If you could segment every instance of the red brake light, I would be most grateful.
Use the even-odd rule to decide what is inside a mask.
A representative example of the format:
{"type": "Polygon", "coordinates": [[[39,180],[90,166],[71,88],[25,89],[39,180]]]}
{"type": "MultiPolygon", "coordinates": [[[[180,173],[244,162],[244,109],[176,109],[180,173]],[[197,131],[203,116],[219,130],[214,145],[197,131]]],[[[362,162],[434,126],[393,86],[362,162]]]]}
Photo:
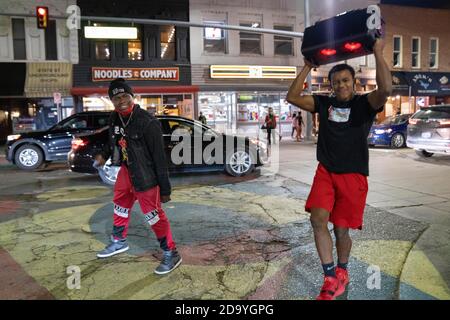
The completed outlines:
{"type": "Polygon", "coordinates": [[[439,122],[441,126],[446,125],[450,125],[450,121],[449,119],[445,119],[443,120],[439,120],[439,122]]]}
{"type": "Polygon", "coordinates": [[[409,124],[413,124],[413,125],[417,124],[418,120],[419,119],[414,119],[410,118],[409,120],[409,124]]]}
{"type": "Polygon", "coordinates": [[[345,43],[344,48],[349,51],[355,51],[361,48],[361,43],[357,42],[347,42],[349,43],[345,43]]]}
{"type": "Polygon", "coordinates": [[[74,150],[74,151],[78,149],[83,146],[87,145],[87,141],[84,140],[79,138],[77,138],[72,140],[71,145],[72,150],[74,150]]]}
{"type": "Polygon", "coordinates": [[[335,49],[327,48],[325,49],[323,49],[319,52],[323,55],[328,56],[334,55],[336,54],[336,50],[335,49]]]}

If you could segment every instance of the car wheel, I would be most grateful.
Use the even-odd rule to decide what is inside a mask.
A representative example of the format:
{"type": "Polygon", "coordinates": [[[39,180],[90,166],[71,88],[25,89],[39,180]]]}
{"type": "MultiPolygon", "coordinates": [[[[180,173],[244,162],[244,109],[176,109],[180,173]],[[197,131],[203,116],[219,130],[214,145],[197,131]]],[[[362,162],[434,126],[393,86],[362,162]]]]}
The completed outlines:
{"type": "Polygon", "coordinates": [[[246,150],[236,150],[227,155],[226,160],[225,169],[227,173],[233,176],[243,176],[253,171],[255,167],[255,156],[254,156],[246,150]]]}
{"type": "Polygon", "coordinates": [[[43,164],[44,160],[43,152],[38,146],[30,144],[26,144],[18,148],[18,149],[15,153],[15,163],[17,167],[23,170],[33,170],[39,168],[43,164]]]}
{"type": "Polygon", "coordinates": [[[416,154],[420,156],[421,157],[427,158],[432,156],[434,154],[429,152],[428,152],[424,150],[415,150],[416,154]]]}
{"type": "Polygon", "coordinates": [[[392,136],[391,141],[391,147],[394,148],[400,148],[404,147],[405,143],[405,139],[403,135],[400,133],[396,133],[392,136]]]}
{"type": "Polygon", "coordinates": [[[109,158],[108,160],[103,167],[99,168],[98,171],[100,177],[103,182],[104,183],[108,185],[114,186],[117,179],[117,177],[120,167],[118,166],[113,166],[112,167],[111,162],[109,158]]]}

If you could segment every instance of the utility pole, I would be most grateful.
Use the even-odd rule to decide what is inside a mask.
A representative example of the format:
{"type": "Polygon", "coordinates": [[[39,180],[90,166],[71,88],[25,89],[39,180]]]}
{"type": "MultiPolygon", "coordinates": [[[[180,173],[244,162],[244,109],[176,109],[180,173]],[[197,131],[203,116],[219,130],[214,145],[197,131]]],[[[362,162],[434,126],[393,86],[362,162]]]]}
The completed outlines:
{"type": "MultiPolygon", "coordinates": [[[[305,137],[307,141],[311,141],[312,139],[312,128],[313,124],[312,117],[312,113],[308,112],[307,111],[306,122],[306,135],[305,137]]],[[[304,0],[304,13],[305,25],[305,29],[310,26],[310,13],[309,0],[304,0]]],[[[310,72],[307,77],[306,82],[307,80],[307,87],[306,91],[310,94],[312,90],[311,83],[311,72],[310,72]]]]}

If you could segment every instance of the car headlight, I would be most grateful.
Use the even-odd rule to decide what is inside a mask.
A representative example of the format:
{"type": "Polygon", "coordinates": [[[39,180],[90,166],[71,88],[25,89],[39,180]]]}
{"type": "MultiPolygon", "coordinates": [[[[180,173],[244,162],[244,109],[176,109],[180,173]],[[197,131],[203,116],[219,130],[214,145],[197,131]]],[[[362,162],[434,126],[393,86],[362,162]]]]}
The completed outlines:
{"type": "Polygon", "coordinates": [[[8,143],[9,141],[13,141],[18,139],[22,136],[19,134],[15,134],[17,135],[8,135],[7,138],[8,143]]]}
{"type": "Polygon", "coordinates": [[[391,133],[392,131],[392,129],[390,128],[388,129],[377,129],[375,130],[375,134],[391,133]]]}

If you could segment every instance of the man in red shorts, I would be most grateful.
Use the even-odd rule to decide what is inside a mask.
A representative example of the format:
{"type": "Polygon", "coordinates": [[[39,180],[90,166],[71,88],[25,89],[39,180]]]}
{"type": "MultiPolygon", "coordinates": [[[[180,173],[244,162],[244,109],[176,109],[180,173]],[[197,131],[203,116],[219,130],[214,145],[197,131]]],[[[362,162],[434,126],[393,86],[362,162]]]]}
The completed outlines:
{"type": "Polygon", "coordinates": [[[305,65],[290,87],[287,97],[288,102],[310,112],[319,114],[320,125],[317,147],[317,158],[319,163],[305,209],[312,214],[310,218],[313,229],[316,246],[324,272],[324,283],[317,300],[332,300],[343,293],[349,281],[347,268],[352,242],[348,229],[361,229],[363,224],[363,215],[368,188],[367,180],[368,172],[368,151],[367,136],[377,113],[381,111],[392,90],[392,82],[389,68],[383,57],[384,41],[378,38],[373,47],[376,64],[376,73],[377,89],[367,94],[355,95],[355,73],[352,67],[346,64],[335,65],[328,73],[333,92],[332,96],[302,95],[303,85],[308,74],[315,66],[305,59],[305,65]],[[328,221],[334,224],[338,262],[335,268],[333,256],[333,242],[327,226],[328,221]]]}

